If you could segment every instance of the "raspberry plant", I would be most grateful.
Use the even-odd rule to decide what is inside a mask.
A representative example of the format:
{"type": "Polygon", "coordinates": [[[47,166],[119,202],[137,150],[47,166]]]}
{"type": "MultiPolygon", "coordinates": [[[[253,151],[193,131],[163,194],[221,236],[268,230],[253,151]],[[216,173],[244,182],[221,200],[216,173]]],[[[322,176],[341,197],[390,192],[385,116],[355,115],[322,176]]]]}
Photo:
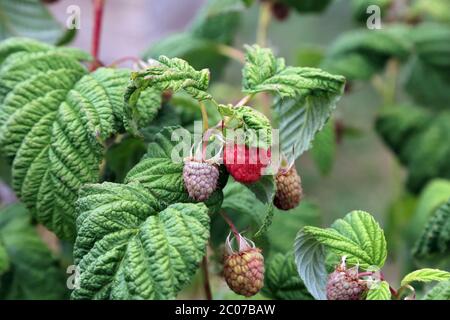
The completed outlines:
{"type": "MultiPolygon", "coordinates": [[[[24,19],[1,22],[0,65],[0,149],[10,168],[10,185],[20,202],[0,209],[0,297],[15,299],[174,299],[191,284],[198,282],[197,271],[202,268],[207,298],[212,298],[208,273],[216,269],[233,292],[248,297],[259,294],[274,299],[386,300],[393,299],[449,299],[450,273],[445,271],[449,244],[449,182],[433,178],[449,178],[448,146],[436,147],[434,137],[448,137],[447,95],[443,89],[436,95],[429,87],[447,87],[449,26],[427,24],[411,25],[410,20],[418,19],[421,5],[392,18],[400,23],[379,31],[360,30],[343,34],[313,66],[290,66],[268,46],[267,31],[271,15],[282,23],[295,12],[305,14],[322,12],[332,1],[299,1],[283,0],[258,2],[260,18],[255,45],[231,48],[241,14],[253,1],[231,0],[209,0],[186,31],[164,39],[143,53],[143,60],[136,58],[134,69],[119,68],[117,62],[105,66],[98,57],[103,1],[93,0],[95,6],[92,54],[62,45],[70,41],[74,31],[63,31],[39,1],[17,2],[24,19]],[[322,174],[331,172],[334,151],[345,127],[332,115],[341,97],[356,83],[371,79],[384,102],[375,123],[376,130],[408,170],[405,194],[421,194],[408,241],[415,259],[441,261],[440,268],[423,268],[407,273],[396,290],[385,278],[382,270],[387,257],[387,242],[383,231],[369,212],[353,211],[326,229],[317,227],[320,223],[295,161],[309,149],[322,174]],[[239,100],[217,97],[210,84],[221,79],[223,67],[230,58],[242,63],[242,83],[239,100]],[[401,64],[408,70],[405,88],[415,102],[398,103],[395,88],[401,64]],[[58,258],[41,237],[51,232],[64,249],[58,258]],[[74,266],[73,288],[67,289],[61,267],[74,266]],[[411,283],[439,281],[431,290],[422,290],[411,283]],[[34,30],[20,23],[33,19],[46,28],[34,30]],[[431,75],[428,89],[417,82],[424,74],[431,75]],[[236,139],[235,132],[244,133],[244,139],[236,139]],[[195,120],[201,120],[200,132],[196,129],[195,120]]],[[[352,1],[355,19],[360,20],[367,1],[352,1]]],[[[389,12],[392,1],[378,1],[384,12],[389,12]]],[[[15,13],[13,5],[5,9],[15,13]]]]}

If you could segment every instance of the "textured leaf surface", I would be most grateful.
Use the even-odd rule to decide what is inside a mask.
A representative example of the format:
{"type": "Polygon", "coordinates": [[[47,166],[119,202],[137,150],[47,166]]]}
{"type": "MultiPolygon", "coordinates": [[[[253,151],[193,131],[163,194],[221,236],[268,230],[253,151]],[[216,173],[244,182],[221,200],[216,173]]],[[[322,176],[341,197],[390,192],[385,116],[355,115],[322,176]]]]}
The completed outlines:
{"type": "Polygon", "coordinates": [[[366,301],[367,300],[391,300],[391,294],[389,286],[389,283],[385,281],[382,281],[378,284],[377,284],[375,288],[371,288],[367,293],[366,301]]]}
{"type": "Polygon", "coordinates": [[[306,68],[285,66],[284,59],[275,57],[270,49],[262,48],[256,45],[251,47],[247,46],[246,61],[243,72],[243,91],[249,93],[255,93],[263,91],[268,91],[276,93],[283,97],[288,97],[293,98],[301,94],[306,96],[313,95],[322,91],[340,93],[346,80],[341,76],[336,76],[315,68],[306,68]]]}
{"type": "Polygon", "coordinates": [[[437,177],[450,178],[450,163],[446,160],[450,158],[450,145],[441,142],[450,139],[450,112],[444,111],[438,113],[434,113],[426,109],[407,105],[387,107],[380,114],[376,123],[376,129],[387,144],[398,156],[401,162],[408,167],[408,176],[407,185],[410,190],[416,193],[420,191],[425,184],[430,180],[437,177]]]}
{"type": "Polygon", "coordinates": [[[286,254],[276,253],[266,264],[266,269],[265,273],[264,286],[262,290],[262,294],[272,299],[291,300],[310,300],[312,298],[304,285],[297,272],[293,254],[291,253],[286,254]]]}
{"type": "Polygon", "coordinates": [[[162,92],[169,89],[175,92],[183,90],[196,99],[201,100],[211,99],[211,97],[206,91],[209,85],[209,70],[205,69],[197,71],[184,60],[177,58],[169,58],[165,56],[160,56],[158,61],[154,61],[147,69],[131,73],[131,80],[125,94],[125,101],[127,105],[126,110],[127,121],[125,123],[127,129],[136,134],[138,133],[138,129],[137,120],[139,111],[138,106],[138,102],[142,95],[141,93],[149,90],[153,92],[162,92]]]}
{"type": "MultiPolygon", "coordinates": [[[[177,155],[182,149],[188,153],[194,140],[189,132],[179,127],[170,127],[164,129],[156,135],[154,143],[149,144],[147,153],[139,163],[134,168],[130,170],[125,179],[124,183],[138,182],[147,189],[151,195],[165,206],[169,204],[176,203],[192,202],[186,190],[182,175],[183,167],[182,158],[172,159],[172,154],[177,155]],[[178,140],[177,135],[182,139],[178,140]],[[185,137],[188,141],[183,140],[185,137]]],[[[224,185],[228,176],[222,172],[220,178],[222,182],[220,183],[221,187],[216,190],[207,201],[206,205],[214,212],[219,210],[221,206],[223,198],[223,194],[221,189],[224,185]]]]}
{"type": "Polygon", "coordinates": [[[209,234],[209,220],[207,208],[202,204],[173,204],[158,213],[158,201],[143,187],[137,183],[125,185],[105,183],[99,185],[89,185],[83,188],[78,201],[79,215],[77,220],[78,234],[73,255],[81,273],[80,288],[73,291],[72,299],[174,299],[179,291],[187,284],[195,273],[204,254],[209,234]]]}
{"type": "Polygon", "coordinates": [[[430,218],[422,234],[415,244],[413,251],[414,256],[418,258],[423,258],[435,255],[441,255],[445,256],[446,253],[450,251],[450,199],[446,204],[442,205],[430,218]]]}
{"type": "Polygon", "coordinates": [[[295,159],[310,147],[317,131],[321,130],[342,94],[345,82],[345,77],[333,75],[316,68],[286,67],[284,59],[275,57],[270,50],[255,45],[247,48],[246,61],[243,72],[243,91],[252,94],[263,91],[268,91],[276,94],[280,97],[274,107],[279,123],[281,147],[284,154],[295,159]]]}
{"type": "Polygon", "coordinates": [[[41,239],[33,226],[31,225],[29,213],[23,205],[15,204],[5,208],[0,211],[0,242],[2,242],[9,260],[10,269],[0,277],[0,299],[61,299],[66,297],[68,293],[65,284],[65,276],[63,271],[58,267],[58,262],[48,248],[41,239]]]}
{"type": "Polygon", "coordinates": [[[19,36],[32,38],[50,43],[54,43],[63,35],[62,27],[52,16],[46,7],[38,0],[16,0],[12,1],[8,0],[0,0],[0,16],[2,17],[0,20],[0,41],[10,37],[15,37],[19,36]]]}
{"type": "Polygon", "coordinates": [[[375,220],[369,213],[362,211],[352,211],[343,218],[335,221],[330,228],[325,229],[309,226],[307,226],[300,230],[295,241],[295,257],[299,273],[310,293],[317,299],[325,299],[325,291],[326,275],[324,278],[325,266],[325,255],[324,251],[325,247],[340,256],[346,256],[346,260],[349,265],[358,265],[364,269],[370,266],[375,266],[382,268],[386,259],[387,254],[386,243],[383,231],[375,220]]]}
{"type": "MultiPolygon", "coordinates": [[[[99,178],[99,166],[103,156],[103,142],[121,127],[124,115],[123,106],[123,96],[130,71],[101,68],[90,74],[77,60],[88,56],[76,50],[55,48],[38,42],[20,39],[12,39],[0,45],[0,56],[3,60],[0,71],[0,146],[5,156],[12,160],[12,185],[17,194],[30,209],[37,220],[63,238],[73,238],[75,233],[74,218],[74,204],[81,184],[97,182],[99,178]]],[[[145,115],[147,121],[151,119],[159,107],[159,103],[149,103],[148,93],[143,100],[145,106],[137,105],[139,112],[145,115]]]]}
{"type": "Polygon", "coordinates": [[[411,283],[417,281],[421,282],[442,281],[450,280],[450,272],[445,271],[437,269],[434,269],[427,268],[423,269],[420,269],[415,271],[408,274],[402,279],[401,284],[403,286],[411,283]]]}
{"type": "Polygon", "coordinates": [[[305,232],[304,227],[298,234],[295,240],[294,247],[295,262],[297,267],[297,272],[311,295],[317,300],[326,300],[326,286],[328,275],[325,263],[326,256],[325,251],[325,247],[322,243],[318,242],[312,234],[305,232]]]}
{"type": "Polygon", "coordinates": [[[429,291],[425,295],[422,300],[450,300],[450,281],[444,281],[446,282],[441,282],[436,285],[429,291]]]}

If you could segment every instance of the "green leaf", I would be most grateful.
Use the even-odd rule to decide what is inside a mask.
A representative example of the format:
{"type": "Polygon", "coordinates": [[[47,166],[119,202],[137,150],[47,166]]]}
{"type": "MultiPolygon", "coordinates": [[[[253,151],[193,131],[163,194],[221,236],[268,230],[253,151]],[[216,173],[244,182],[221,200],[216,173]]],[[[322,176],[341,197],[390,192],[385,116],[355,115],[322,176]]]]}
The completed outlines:
{"type": "Polygon", "coordinates": [[[423,258],[438,255],[445,256],[450,250],[450,199],[446,204],[442,205],[430,218],[422,234],[416,242],[413,251],[413,255],[417,258],[423,258]]]}
{"type": "Polygon", "coordinates": [[[247,93],[253,94],[258,92],[267,91],[275,93],[282,97],[288,97],[293,98],[301,95],[305,98],[327,92],[340,94],[343,89],[345,81],[344,77],[332,75],[319,69],[286,66],[283,58],[275,58],[271,50],[254,45],[253,47],[247,46],[246,61],[243,72],[243,91],[247,93]]]}
{"type": "Polygon", "coordinates": [[[279,126],[281,146],[282,152],[291,160],[296,159],[311,147],[314,138],[317,132],[321,130],[335,108],[341,93],[336,92],[334,93],[323,91],[310,96],[304,97],[302,96],[296,99],[279,100],[275,105],[275,112],[277,112],[280,122],[279,126]]]}
{"type": "Polygon", "coordinates": [[[227,134],[227,130],[225,133],[226,138],[238,144],[241,143],[238,129],[242,129],[245,136],[245,144],[250,147],[256,147],[266,149],[270,149],[272,142],[272,127],[268,118],[262,113],[250,107],[246,106],[234,107],[230,105],[227,106],[223,105],[219,105],[219,111],[223,117],[227,116],[226,122],[226,126],[233,129],[231,138],[227,134]]]}
{"type": "Polygon", "coordinates": [[[219,75],[225,66],[228,59],[219,53],[219,44],[231,45],[238,26],[240,18],[240,14],[244,8],[241,0],[209,0],[203,9],[200,10],[193,23],[185,32],[174,34],[158,42],[145,51],[143,55],[145,59],[153,58],[157,58],[161,55],[181,58],[187,61],[196,69],[209,68],[215,78],[219,75]]]}
{"type": "Polygon", "coordinates": [[[276,58],[270,50],[255,45],[251,47],[247,46],[246,62],[243,73],[243,91],[252,94],[264,91],[276,93],[280,97],[275,104],[276,115],[279,120],[280,138],[282,142],[282,150],[287,157],[291,155],[296,158],[309,148],[316,132],[321,130],[333,110],[343,91],[345,80],[342,76],[336,76],[315,68],[286,67],[283,58],[276,58]]]}
{"type": "Polygon", "coordinates": [[[408,274],[403,278],[401,282],[401,286],[404,286],[409,284],[412,282],[417,281],[424,282],[439,281],[443,281],[450,280],[450,272],[444,271],[443,270],[426,268],[424,269],[420,269],[415,271],[408,274]]]}
{"type": "Polygon", "coordinates": [[[77,203],[79,215],[77,221],[78,234],[74,250],[75,261],[80,269],[80,288],[73,291],[72,299],[174,299],[179,291],[192,279],[204,254],[209,236],[209,221],[208,210],[204,204],[172,204],[159,213],[157,199],[138,183],[124,185],[108,183],[97,185],[87,185],[80,191],[80,198],[77,203]]]}
{"type": "Polygon", "coordinates": [[[3,244],[8,256],[10,268],[7,272],[0,276],[0,299],[61,299],[66,297],[67,293],[65,274],[59,267],[59,263],[42,240],[30,222],[30,215],[22,204],[14,204],[0,210],[0,240],[3,244]]]}
{"type": "Polygon", "coordinates": [[[131,73],[131,80],[125,93],[126,113],[126,118],[125,125],[127,129],[136,134],[138,133],[137,115],[138,111],[138,102],[142,92],[148,91],[153,92],[162,92],[169,89],[175,92],[183,90],[198,100],[206,100],[212,98],[206,91],[209,85],[209,72],[206,68],[198,72],[193,68],[184,60],[177,58],[168,58],[162,55],[158,60],[151,64],[147,69],[131,73]]]}
{"type": "Polygon", "coordinates": [[[251,184],[246,185],[248,189],[250,189],[261,202],[266,205],[265,216],[264,220],[259,230],[255,233],[255,237],[258,237],[266,233],[271,225],[274,214],[273,200],[275,196],[276,190],[276,186],[274,178],[272,175],[265,175],[260,179],[256,182],[251,184]]]}
{"type": "Polygon", "coordinates": [[[230,178],[226,186],[223,190],[224,195],[224,199],[222,205],[222,209],[227,212],[233,212],[250,217],[258,226],[262,226],[264,219],[264,213],[266,212],[266,208],[263,203],[257,198],[254,193],[249,190],[246,186],[237,182],[230,178]]]}
{"type": "Polygon", "coordinates": [[[301,278],[310,294],[317,300],[326,300],[326,287],[328,275],[326,268],[325,261],[326,258],[325,247],[322,243],[318,242],[312,234],[305,232],[304,228],[299,231],[299,232],[295,240],[294,247],[295,262],[297,266],[297,271],[300,277],[301,278]]]}
{"type": "Polygon", "coordinates": [[[325,247],[334,253],[340,256],[346,256],[346,260],[349,265],[358,265],[363,269],[373,266],[382,267],[386,259],[387,254],[386,243],[383,231],[375,220],[369,213],[362,211],[352,211],[343,218],[335,221],[330,228],[325,229],[309,226],[302,228],[299,232],[295,241],[295,257],[299,274],[311,294],[317,299],[325,299],[326,270],[325,269],[325,247]]]}
{"type": "MultiPolygon", "coordinates": [[[[128,173],[124,181],[125,183],[138,182],[151,194],[160,202],[166,206],[173,203],[177,203],[194,202],[189,196],[185,187],[182,174],[183,168],[182,158],[173,160],[172,154],[181,151],[180,148],[189,151],[194,140],[188,131],[179,127],[170,127],[164,129],[155,136],[155,141],[149,144],[147,152],[141,161],[132,169],[128,173]],[[176,137],[180,137],[179,142],[176,137]]],[[[217,212],[220,208],[222,203],[223,197],[222,189],[226,183],[228,175],[221,171],[220,180],[220,187],[210,197],[206,202],[206,204],[212,212],[217,212]]]]}
{"type": "Polygon", "coordinates": [[[335,156],[336,146],[336,140],[335,133],[334,122],[331,118],[322,129],[322,130],[317,133],[311,150],[311,154],[314,161],[319,170],[322,175],[327,175],[331,172],[333,165],[335,156]]]}
{"type": "MultiPolygon", "coordinates": [[[[99,166],[103,157],[105,140],[121,128],[124,116],[123,103],[123,95],[129,76],[129,70],[101,68],[90,74],[78,60],[87,56],[78,51],[53,47],[29,40],[12,39],[0,45],[0,56],[4,60],[0,72],[0,147],[5,156],[12,162],[12,185],[17,194],[30,209],[37,220],[53,231],[60,237],[73,239],[75,234],[74,217],[74,204],[81,184],[99,181],[99,166]]],[[[145,114],[147,121],[155,114],[160,104],[150,104],[147,98],[141,100],[146,104],[137,106],[140,115],[145,114]]]]}
{"type": "Polygon", "coordinates": [[[402,60],[407,58],[412,49],[412,43],[408,36],[410,30],[406,27],[402,25],[394,25],[378,30],[370,30],[364,29],[346,32],[336,40],[328,51],[322,65],[324,69],[330,72],[344,75],[349,80],[367,80],[384,67],[387,61],[391,58],[396,58],[402,60]]]}
{"type": "Polygon", "coordinates": [[[322,11],[333,1],[331,0],[304,0],[300,1],[296,0],[280,0],[281,2],[286,4],[293,8],[300,13],[317,13],[322,11]]]}
{"type": "Polygon", "coordinates": [[[376,124],[376,129],[387,144],[398,156],[401,163],[407,166],[409,172],[407,183],[408,189],[417,194],[425,185],[430,180],[437,177],[450,178],[450,164],[447,160],[450,156],[450,146],[442,142],[449,138],[450,140],[450,112],[446,111],[434,113],[426,109],[407,105],[385,107],[378,117],[376,124]]]}
{"type": "Polygon", "coordinates": [[[389,286],[389,283],[385,281],[381,281],[381,282],[374,287],[375,288],[370,288],[367,294],[366,300],[391,300],[391,294],[389,286]]]}
{"type": "Polygon", "coordinates": [[[443,281],[445,282],[441,282],[434,286],[431,290],[426,293],[422,300],[450,300],[450,281],[443,281]]]}
{"type": "Polygon", "coordinates": [[[420,24],[420,25],[414,29],[410,36],[414,45],[414,54],[410,62],[407,67],[406,81],[405,86],[406,90],[417,102],[439,110],[446,110],[448,106],[450,86],[450,64],[447,58],[450,53],[450,26],[443,24],[430,23],[420,24]]]}
{"type": "Polygon", "coordinates": [[[272,299],[281,300],[311,300],[312,298],[304,285],[297,272],[294,258],[292,253],[285,254],[277,253],[266,263],[266,269],[265,273],[264,286],[262,290],[262,294],[272,299]]]}
{"type": "Polygon", "coordinates": [[[62,27],[53,17],[47,8],[38,0],[17,0],[13,1],[5,0],[0,0],[0,16],[2,17],[0,20],[0,41],[10,37],[15,37],[19,36],[32,38],[50,43],[56,43],[63,33],[62,27]]]}

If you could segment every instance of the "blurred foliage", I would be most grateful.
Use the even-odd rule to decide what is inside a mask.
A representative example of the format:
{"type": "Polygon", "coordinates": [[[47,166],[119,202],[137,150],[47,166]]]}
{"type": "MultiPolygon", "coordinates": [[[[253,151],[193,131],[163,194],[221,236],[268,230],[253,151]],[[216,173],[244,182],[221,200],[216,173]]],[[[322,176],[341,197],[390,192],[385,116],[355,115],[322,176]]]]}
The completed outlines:
{"type": "Polygon", "coordinates": [[[450,251],[450,198],[449,201],[437,209],[429,219],[423,232],[416,242],[413,252],[416,258],[423,259],[437,256],[443,257],[447,256],[450,251]]]}
{"type": "Polygon", "coordinates": [[[296,0],[279,0],[280,2],[284,3],[293,8],[300,13],[309,13],[311,12],[315,13],[323,11],[332,1],[333,0],[300,0],[302,1],[296,0]]]}
{"type": "Polygon", "coordinates": [[[242,0],[208,0],[207,4],[198,14],[189,28],[184,32],[170,36],[153,45],[142,54],[145,59],[156,58],[160,55],[166,55],[170,57],[177,57],[186,60],[196,69],[208,68],[213,72],[212,79],[217,78],[226,64],[227,60],[219,51],[219,45],[224,44],[228,45],[232,43],[234,36],[239,24],[240,12],[245,8],[242,0]]]}
{"type": "Polygon", "coordinates": [[[39,0],[0,0],[0,28],[0,41],[9,37],[16,36],[28,37],[51,43],[66,43],[72,39],[64,32],[62,27],[53,17],[43,3],[39,0]]]}
{"type": "Polygon", "coordinates": [[[30,215],[23,205],[17,204],[6,207],[0,210],[0,241],[3,245],[9,261],[9,269],[0,276],[0,299],[58,299],[67,298],[68,291],[65,285],[65,275],[56,258],[40,238],[34,226],[30,225],[30,215]]]}
{"type": "Polygon", "coordinates": [[[401,163],[407,167],[409,172],[407,183],[408,188],[417,194],[425,184],[431,179],[441,177],[446,178],[450,178],[450,145],[441,142],[450,140],[450,112],[446,111],[435,113],[420,107],[404,105],[386,107],[381,111],[376,122],[376,128],[378,132],[387,144],[397,155],[401,163]]]}

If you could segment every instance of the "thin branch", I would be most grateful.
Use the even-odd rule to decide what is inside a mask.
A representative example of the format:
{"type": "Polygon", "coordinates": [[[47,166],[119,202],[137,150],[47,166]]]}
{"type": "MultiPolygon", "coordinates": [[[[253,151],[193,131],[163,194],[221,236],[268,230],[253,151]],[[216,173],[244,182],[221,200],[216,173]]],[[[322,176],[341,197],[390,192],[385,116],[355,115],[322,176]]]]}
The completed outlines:
{"type": "Polygon", "coordinates": [[[248,95],[242,98],[234,107],[239,107],[244,106],[252,99],[254,95],[252,94],[250,95],[248,95]]]}
{"type": "Polygon", "coordinates": [[[246,63],[245,62],[245,54],[241,51],[233,47],[222,44],[217,44],[216,47],[217,52],[221,54],[222,55],[237,61],[238,62],[242,64],[246,63]]]}
{"type": "Polygon", "coordinates": [[[240,236],[238,231],[232,221],[224,211],[221,211],[221,214],[224,219],[229,226],[233,233],[237,241],[239,242],[240,236]]]}
{"type": "Polygon", "coordinates": [[[93,0],[94,10],[94,19],[92,39],[91,53],[94,59],[90,67],[91,71],[93,71],[98,68],[101,64],[98,58],[100,45],[100,40],[103,14],[104,0],[93,0]]]}
{"type": "Polygon", "coordinates": [[[201,265],[203,273],[204,281],[204,285],[205,295],[207,300],[212,300],[212,295],[209,278],[208,266],[207,253],[206,253],[202,260],[202,265],[201,265]]]}
{"type": "Polygon", "coordinates": [[[268,30],[271,18],[271,2],[269,1],[263,1],[262,3],[261,1],[260,9],[258,25],[256,40],[256,43],[262,47],[267,47],[268,30]]]}

